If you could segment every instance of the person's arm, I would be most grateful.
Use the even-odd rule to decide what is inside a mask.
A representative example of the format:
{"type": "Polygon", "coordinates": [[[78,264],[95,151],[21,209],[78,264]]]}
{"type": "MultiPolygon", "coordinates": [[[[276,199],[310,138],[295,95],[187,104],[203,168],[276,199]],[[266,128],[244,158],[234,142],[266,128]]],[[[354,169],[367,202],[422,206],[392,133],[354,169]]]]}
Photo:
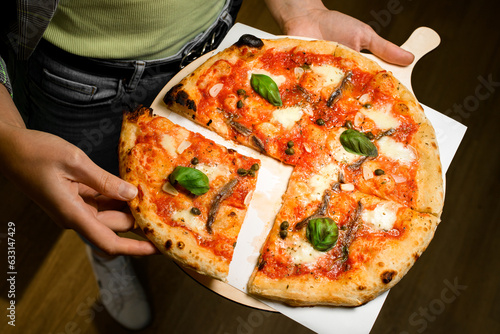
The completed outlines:
{"type": "Polygon", "coordinates": [[[330,10],[325,7],[321,0],[266,0],[267,6],[284,33],[288,35],[309,37],[311,38],[336,41],[357,51],[366,49],[388,62],[400,65],[408,65],[412,63],[414,58],[413,54],[400,48],[394,44],[382,38],[368,25],[354,18],[336,11],[330,10]]]}
{"type": "Polygon", "coordinates": [[[27,129],[9,93],[4,85],[0,84],[0,171],[46,211],[49,216],[61,227],[73,229],[108,254],[150,255],[158,252],[150,242],[118,237],[115,232],[122,232],[131,229],[134,223],[132,216],[119,210],[129,200],[135,197],[137,190],[134,186],[107,172],[95,165],[80,149],[58,137],[44,132],[27,129]]]}

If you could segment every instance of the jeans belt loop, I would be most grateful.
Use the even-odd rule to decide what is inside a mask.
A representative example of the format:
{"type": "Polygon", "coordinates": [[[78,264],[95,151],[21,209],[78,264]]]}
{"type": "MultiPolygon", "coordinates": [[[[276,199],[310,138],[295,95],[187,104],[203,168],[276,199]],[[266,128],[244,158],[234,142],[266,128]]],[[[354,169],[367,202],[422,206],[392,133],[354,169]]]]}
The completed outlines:
{"type": "Polygon", "coordinates": [[[135,68],[133,73],[126,86],[127,91],[131,91],[135,90],[139,83],[141,79],[145,69],[146,63],[143,61],[135,61],[134,68],[135,68]]]}

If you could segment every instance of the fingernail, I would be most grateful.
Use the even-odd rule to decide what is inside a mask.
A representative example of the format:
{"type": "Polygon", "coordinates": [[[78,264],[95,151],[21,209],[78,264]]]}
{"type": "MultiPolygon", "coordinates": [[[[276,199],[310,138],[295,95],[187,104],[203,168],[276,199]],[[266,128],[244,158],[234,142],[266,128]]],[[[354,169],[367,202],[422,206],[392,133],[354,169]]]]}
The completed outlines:
{"type": "Polygon", "coordinates": [[[125,182],[122,182],[119,187],[118,192],[121,197],[127,200],[134,199],[137,194],[138,191],[137,188],[130,184],[125,182]]]}

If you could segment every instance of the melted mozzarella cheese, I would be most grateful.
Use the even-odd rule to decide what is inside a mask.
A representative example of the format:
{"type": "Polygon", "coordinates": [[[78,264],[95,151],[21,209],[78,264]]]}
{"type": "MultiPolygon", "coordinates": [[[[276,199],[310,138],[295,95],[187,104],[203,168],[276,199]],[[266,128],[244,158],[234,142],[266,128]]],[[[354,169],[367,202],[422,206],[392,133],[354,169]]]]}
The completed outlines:
{"type": "Polygon", "coordinates": [[[404,164],[411,164],[416,158],[416,154],[411,146],[407,146],[400,142],[395,141],[395,140],[388,136],[385,136],[377,141],[379,149],[379,153],[388,158],[392,160],[398,161],[404,164]]]}
{"type": "Polygon", "coordinates": [[[308,196],[311,200],[321,200],[326,189],[328,189],[332,184],[334,182],[338,181],[339,169],[337,165],[332,163],[322,168],[318,173],[313,176],[308,180],[308,184],[311,190],[308,196]]]}
{"type": "Polygon", "coordinates": [[[193,231],[199,234],[205,234],[206,232],[205,222],[203,221],[199,218],[201,216],[193,215],[190,210],[191,209],[187,209],[179,211],[178,211],[173,214],[171,218],[175,221],[183,223],[187,227],[193,231]]]}
{"type": "Polygon", "coordinates": [[[195,164],[195,168],[206,174],[210,182],[216,179],[217,177],[222,176],[229,176],[231,172],[227,166],[223,165],[210,166],[211,165],[200,163],[196,165],[195,164]]]}
{"type": "Polygon", "coordinates": [[[287,129],[291,128],[294,124],[302,118],[303,112],[301,108],[297,106],[293,106],[295,107],[280,108],[274,111],[273,114],[272,121],[280,123],[283,127],[287,129]]]}
{"type": "Polygon", "coordinates": [[[381,230],[387,231],[392,229],[397,219],[397,212],[399,208],[398,204],[391,202],[380,202],[374,209],[370,210],[364,209],[361,214],[361,219],[366,223],[373,225],[376,229],[381,230]]]}
{"type": "Polygon", "coordinates": [[[391,110],[391,105],[386,105],[380,108],[365,109],[365,107],[359,111],[366,117],[370,119],[375,123],[376,127],[382,130],[388,130],[386,129],[396,128],[400,126],[400,122],[397,118],[392,115],[391,110]]]}
{"type": "Polygon", "coordinates": [[[305,239],[295,242],[293,246],[287,248],[288,253],[295,264],[306,264],[314,262],[319,258],[326,254],[323,252],[315,250],[312,245],[305,239]]]}
{"type": "Polygon", "coordinates": [[[286,82],[286,77],[283,75],[274,75],[267,71],[262,69],[257,69],[253,71],[250,73],[249,71],[249,79],[248,79],[250,82],[251,75],[254,74],[261,74],[269,76],[275,83],[279,86],[286,82]]]}
{"type": "Polygon", "coordinates": [[[316,66],[312,65],[311,70],[316,74],[320,76],[326,83],[326,85],[338,84],[343,80],[344,76],[344,72],[340,69],[334,66],[330,65],[326,65],[316,66]]]}
{"type": "Polygon", "coordinates": [[[319,172],[303,181],[292,182],[289,189],[291,193],[295,194],[297,199],[305,206],[306,206],[315,201],[321,201],[325,192],[332,184],[338,180],[339,169],[337,165],[332,163],[322,168],[319,172]]]}

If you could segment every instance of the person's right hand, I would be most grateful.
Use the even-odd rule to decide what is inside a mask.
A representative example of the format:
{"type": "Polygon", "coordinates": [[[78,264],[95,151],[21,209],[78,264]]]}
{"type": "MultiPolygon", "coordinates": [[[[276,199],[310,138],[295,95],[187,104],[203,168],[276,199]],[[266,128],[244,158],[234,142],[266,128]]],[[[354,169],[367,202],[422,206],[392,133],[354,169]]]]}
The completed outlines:
{"type": "Polygon", "coordinates": [[[285,34],[295,36],[303,36],[316,39],[336,41],[357,51],[366,49],[387,62],[399,65],[406,66],[412,63],[414,59],[414,55],[381,37],[368,25],[352,17],[337,11],[327,9],[324,5],[321,0],[266,0],[269,9],[285,34]]]}
{"type": "Polygon", "coordinates": [[[17,185],[33,200],[61,227],[73,229],[102,250],[109,254],[147,255],[157,253],[156,248],[149,242],[120,237],[114,232],[123,232],[131,229],[135,223],[133,217],[120,209],[126,206],[125,201],[133,199],[137,193],[137,189],[132,185],[98,167],[77,147],[56,136],[43,132],[31,130],[0,121],[0,168],[9,179],[17,185]]]}

